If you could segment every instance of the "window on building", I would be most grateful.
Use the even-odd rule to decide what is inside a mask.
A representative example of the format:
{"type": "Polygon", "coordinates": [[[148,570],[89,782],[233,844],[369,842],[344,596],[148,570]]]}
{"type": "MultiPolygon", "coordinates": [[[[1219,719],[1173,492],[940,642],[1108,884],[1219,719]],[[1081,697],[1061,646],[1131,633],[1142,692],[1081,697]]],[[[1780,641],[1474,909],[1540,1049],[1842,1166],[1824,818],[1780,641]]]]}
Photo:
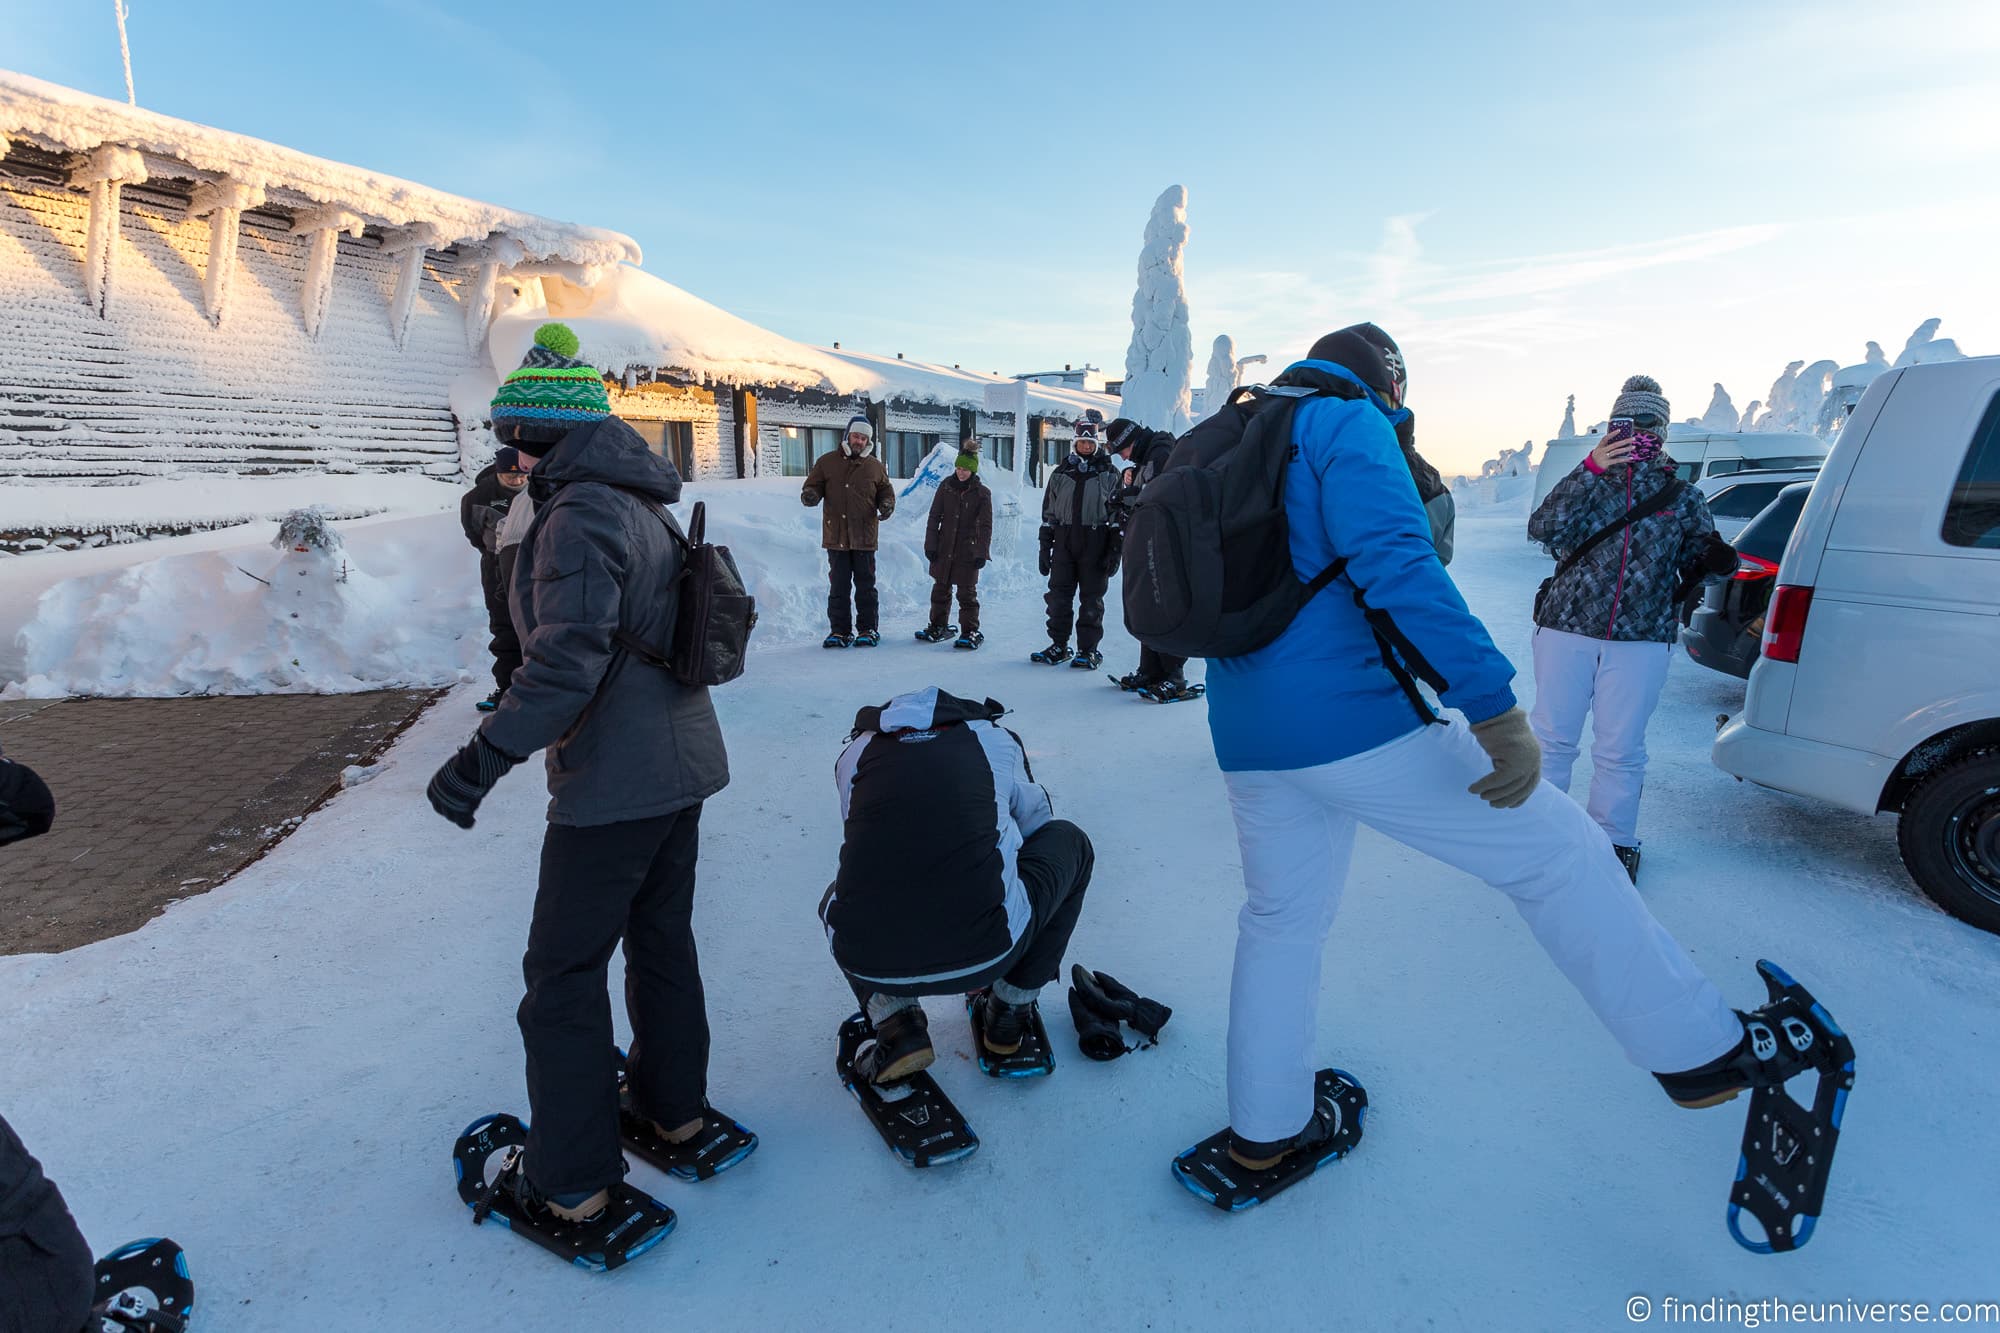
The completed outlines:
{"type": "Polygon", "coordinates": [[[693,480],[693,434],[692,423],[651,420],[628,419],[627,423],[642,438],[653,453],[668,458],[684,480],[693,480]]]}
{"type": "Polygon", "coordinates": [[[1944,541],[1951,545],[2000,550],[2000,396],[1996,396],[1988,409],[1961,468],[1946,510],[1942,533],[1944,541]]]}
{"type": "Polygon", "coordinates": [[[802,477],[808,474],[813,463],[821,456],[838,448],[841,437],[839,428],[799,427],[782,427],[781,432],[781,475],[802,477]]]}
{"type": "Polygon", "coordinates": [[[983,458],[999,468],[1012,471],[1014,465],[1014,437],[1010,434],[981,437],[983,458]]]}
{"type": "Polygon", "coordinates": [[[884,442],[883,461],[890,477],[907,478],[914,475],[917,467],[939,440],[939,435],[905,431],[888,431],[884,442]]]}

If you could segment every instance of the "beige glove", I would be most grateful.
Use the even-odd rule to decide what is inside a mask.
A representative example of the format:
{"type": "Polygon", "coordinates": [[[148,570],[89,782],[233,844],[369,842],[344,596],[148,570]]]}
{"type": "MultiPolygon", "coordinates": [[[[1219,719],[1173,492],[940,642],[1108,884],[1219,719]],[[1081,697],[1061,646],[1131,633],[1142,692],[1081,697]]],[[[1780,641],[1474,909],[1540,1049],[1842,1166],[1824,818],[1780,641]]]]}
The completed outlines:
{"type": "Polygon", "coordinates": [[[1472,725],[1470,732],[1494,764],[1493,771],[1470,786],[1467,791],[1480,797],[1496,808],[1509,809],[1524,805],[1539,783],[1541,775],[1541,751],[1524,712],[1517,706],[1491,719],[1472,725]]]}

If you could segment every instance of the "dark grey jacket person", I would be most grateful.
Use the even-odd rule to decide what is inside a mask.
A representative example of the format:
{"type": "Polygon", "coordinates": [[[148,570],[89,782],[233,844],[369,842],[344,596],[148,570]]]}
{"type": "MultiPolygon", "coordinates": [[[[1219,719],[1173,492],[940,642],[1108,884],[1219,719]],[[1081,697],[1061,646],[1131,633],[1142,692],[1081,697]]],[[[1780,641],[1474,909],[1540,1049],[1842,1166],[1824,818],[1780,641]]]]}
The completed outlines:
{"type": "Polygon", "coordinates": [[[40,1333],[44,1330],[78,1330],[86,1324],[93,1296],[93,1258],[60,1193],[5,1120],[0,1117],[0,1333],[40,1333]]]}
{"type": "Polygon", "coordinates": [[[574,431],[542,458],[530,483],[538,509],[521,545],[510,605],[525,659],[497,709],[480,731],[501,752],[522,758],[546,747],[552,824],[590,826],[654,817],[688,808],[721,790],[730,779],[722,735],[706,688],[683,686],[670,673],[615,645],[619,628],[665,650],[676,610],[671,590],[683,564],[682,551],[662,520],[664,505],[678,500],[682,483],[670,461],[651,453],[629,425],[614,417],[574,431]]]}

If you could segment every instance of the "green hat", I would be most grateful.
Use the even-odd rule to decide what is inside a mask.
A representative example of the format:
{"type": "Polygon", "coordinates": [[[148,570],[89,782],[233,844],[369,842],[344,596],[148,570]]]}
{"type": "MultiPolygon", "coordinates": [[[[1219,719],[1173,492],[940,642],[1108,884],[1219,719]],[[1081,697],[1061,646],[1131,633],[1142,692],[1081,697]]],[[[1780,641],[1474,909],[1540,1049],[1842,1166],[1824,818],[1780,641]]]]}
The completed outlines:
{"type": "Polygon", "coordinates": [[[493,429],[505,439],[508,427],[543,428],[535,433],[559,436],[575,426],[598,421],[610,415],[610,406],[602,375],[592,366],[575,358],[580,344],[575,332],[562,323],[550,322],[537,329],[533,343],[519,369],[507,376],[490,402],[493,429]]]}
{"type": "Polygon", "coordinates": [[[977,453],[966,451],[958,454],[955,460],[954,466],[976,474],[978,470],[979,460],[977,453]]]}

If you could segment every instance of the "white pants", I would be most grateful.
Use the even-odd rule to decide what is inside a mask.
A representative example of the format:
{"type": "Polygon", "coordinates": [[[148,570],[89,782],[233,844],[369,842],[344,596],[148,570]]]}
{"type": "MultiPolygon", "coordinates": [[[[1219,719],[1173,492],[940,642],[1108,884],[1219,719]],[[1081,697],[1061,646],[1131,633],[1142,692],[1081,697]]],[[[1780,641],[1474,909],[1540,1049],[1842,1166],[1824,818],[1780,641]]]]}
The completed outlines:
{"type": "Polygon", "coordinates": [[[1348,874],[1358,822],[1483,880],[1507,894],[1543,948],[1635,1064],[1650,1071],[1677,1072],[1714,1060],[1740,1041],[1744,1029],[1718,991],[1648,911],[1602,833],[1573,801],[1544,783],[1516,810],[1495,809],[1465,789],[1492,766],[1464,725],[1426,727],[1361,755],[1304,770],[1225,773],[1238,835],[1248,900],[1239,916],[1228,1034],[1228,1093],[1231,1125],[1240,1136],[1265,1143],[1297,1133],[1311,1118],[1322,953],[1348,874]]]}
{"type": "Polygon", "coordinates": [[[1561,791],[1568,792],[1586,715],[1591,718],[1593,775],[1586,809],[1616,846],[1637,847],[1636,823],[1647,761],[1645,732],[1662,692],[1674,648],[1658,642],[1613,642],[1540,627],[1532,636],[1536,695],[1530,722],[1543,751],[1543,776],[1561,791]]]}

